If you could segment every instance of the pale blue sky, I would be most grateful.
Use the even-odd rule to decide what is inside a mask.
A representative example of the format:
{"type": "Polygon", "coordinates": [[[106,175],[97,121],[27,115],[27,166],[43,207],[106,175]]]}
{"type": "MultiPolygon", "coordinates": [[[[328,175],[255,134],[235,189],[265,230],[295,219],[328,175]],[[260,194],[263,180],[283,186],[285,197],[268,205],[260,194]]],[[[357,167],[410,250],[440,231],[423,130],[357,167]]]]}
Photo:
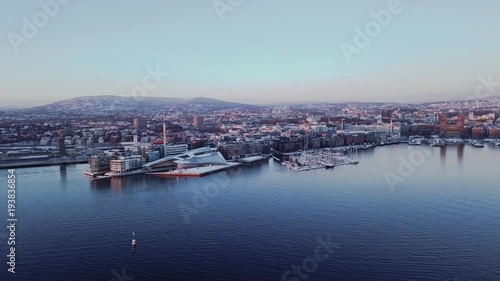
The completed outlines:
{"type": "Polygon", "coordinates": [[[390,0],[355,1],[351,0],[244,0],[220,20],[211,0],[152,0],[138,1],[118,0],[96,1],[72,0],[61,6],[59,10],[27,43],[18,45],[19,52],[15,53],[8,36],[10,31],[22,37],[23,16],[31,21],[35,13],[42,10],[37,1],[19,0],[0,0],[0,85],[1,99],[60,99],[86,95],[129,95],[134,87],[141,84],[149,66],[170,74],[158,87],[147,92],[151,96],[184,97],[204,96],[234,101],[256,102],[275,101],[419,101],[464,98],[473,94],[478,77],[492,75],[500,81],[500,1],[492,0],[412,0],[401,0],[402,12],[393,16],[389,25],[382,28],[379,34],[348,63],[339,46],[342,41],[354,45],[355,27],[364,28],[373,18],[370,12],[386,9],[390,0]]]}

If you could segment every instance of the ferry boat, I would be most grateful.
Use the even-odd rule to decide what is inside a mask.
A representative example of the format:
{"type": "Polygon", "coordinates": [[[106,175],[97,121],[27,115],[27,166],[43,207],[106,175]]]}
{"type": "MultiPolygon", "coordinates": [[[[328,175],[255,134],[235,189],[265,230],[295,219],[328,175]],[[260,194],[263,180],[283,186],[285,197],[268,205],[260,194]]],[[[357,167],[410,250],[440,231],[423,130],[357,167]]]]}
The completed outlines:
{"type": "Polygon", "coordinates": [[[474,140],[472,142],[471,140],[471,145],[475,147],[481,148],[484,147],[484,143],[482,141],[474,140]]]}

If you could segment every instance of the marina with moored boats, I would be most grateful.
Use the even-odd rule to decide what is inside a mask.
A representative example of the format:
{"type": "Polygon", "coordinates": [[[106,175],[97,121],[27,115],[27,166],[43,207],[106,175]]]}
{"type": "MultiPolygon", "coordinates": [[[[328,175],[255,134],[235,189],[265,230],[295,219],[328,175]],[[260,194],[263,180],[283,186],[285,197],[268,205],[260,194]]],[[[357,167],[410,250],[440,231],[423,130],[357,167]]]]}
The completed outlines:
{"type": "Polygon", "coordinates": [[[335,150],[330,148],[325,149],[308,151],[301,152],[290,156],[289,155],[288,160],[283,161],[282,164],[283,165],[290,169],[298,172],[301,171],[305,171],[317,169],[332,168],[336,166],[347,165],[354,165],[359,163],[357,155],[357,148],[352,148],[348,150],[348,154],[336,152],[335,150]]]}
{"type": "Polygon", "coordinates": [[[354,165],[359,163],[358,156],[358,150],[365,150],[384,145],[406,143],[411,146],[427,144],[433,147],[437,147],[441,148],[446,146],[470,143],[473,147],[482,148],[487,143],[500,147],[500,141],[492,139],[487,140],[453,139],[446,139],[433,136],[430,138],[425,138],[421,136],[415,136],[406,141],[396,140],[345,147],[331,148],[327,148],[291,153],[284,155],[281,159],[275,156],[273,158],[289,169],[298,172],[319,169],[328,169],[343,165],[354,165]]]}

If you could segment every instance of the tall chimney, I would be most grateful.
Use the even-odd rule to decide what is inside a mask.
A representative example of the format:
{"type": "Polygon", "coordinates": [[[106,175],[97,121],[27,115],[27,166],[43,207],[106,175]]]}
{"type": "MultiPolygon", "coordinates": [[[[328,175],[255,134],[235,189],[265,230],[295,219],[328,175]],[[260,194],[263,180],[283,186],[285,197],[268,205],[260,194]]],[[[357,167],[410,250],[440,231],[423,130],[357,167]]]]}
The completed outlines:
{"type": "Polygon", "coordinates": [[[166,138],[166,123],[164,120],[163,127],[163,140],[164,154],[164,158],[166,155],[166,145],[167,147],[166,138]]]}

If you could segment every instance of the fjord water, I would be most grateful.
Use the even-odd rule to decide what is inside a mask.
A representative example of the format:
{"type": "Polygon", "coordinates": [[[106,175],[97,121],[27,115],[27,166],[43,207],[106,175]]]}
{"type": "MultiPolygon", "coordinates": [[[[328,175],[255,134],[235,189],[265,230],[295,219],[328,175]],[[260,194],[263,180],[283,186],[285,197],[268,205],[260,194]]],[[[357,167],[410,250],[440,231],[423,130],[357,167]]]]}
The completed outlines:
{"type": "Polygon", "coordinates": [[[1,280],[281,280],[284,273],[295,265],[301,267],[302,276],[288,275],[290,280],[318,280],[500,280],[500,194],[499,173],[500,149],[489,145],[484,148],[475,148],[469,145],[450,145],[445,148],[393,145],[360,152],[358,165],[337,167],[333,169],[293,172],[273,161],[243,166],[233,170],[200,178],[164,178],[149,176],[138,176],[93,182],[82,174],[89,165],[75,165],[17,169],[17,214],[16,275],[7,272],[6,219],[6,170],[1,171],[2,184],[1,209],[5,219],[1,221],[1,280]],[[398,167],[403,159],[409,160],[418,151],[426,151],[420,165],[415,165],[413,173],[403,174],[403,180],[391,187],[383,176],[389,172],[399,176],[398,167]],[[331,242],[339,244],[326,260],[307,264],[311,272],[305,272],[301,265],[305,259],[311,260],[320,240],[326,241],[330,235],[331,242]],[[132,230],[136,233],[137,249],[131,249],[132,230]],[[200,195],[208,191],[208,198],[200,195]]]}

